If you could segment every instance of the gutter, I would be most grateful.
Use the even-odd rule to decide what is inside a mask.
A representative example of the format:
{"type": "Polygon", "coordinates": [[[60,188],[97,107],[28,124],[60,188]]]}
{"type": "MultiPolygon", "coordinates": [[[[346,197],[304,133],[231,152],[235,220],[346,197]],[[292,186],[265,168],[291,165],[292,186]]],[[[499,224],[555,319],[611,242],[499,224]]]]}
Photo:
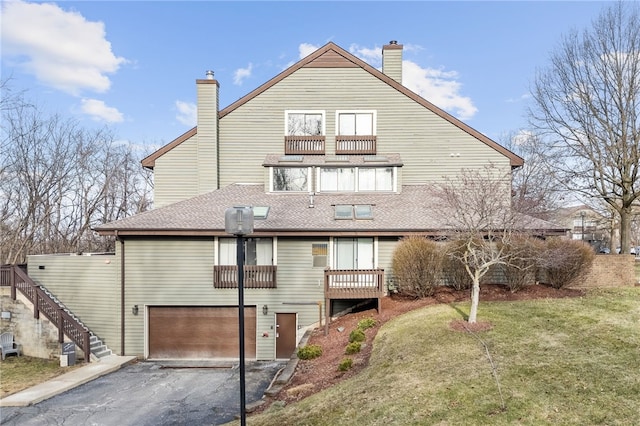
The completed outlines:
{"type": "Polygon", "coordinates": [[[120,303],[121,317],[121,328],[120,332],[121,336],[121,351],[120,355],[123,356],[125,355],[125,246],[124,241],[118,234],[118,230],[115,230],[114,234],[116,238],[116,240],[120,242],[120,283],[121,299],[120,303]]]}

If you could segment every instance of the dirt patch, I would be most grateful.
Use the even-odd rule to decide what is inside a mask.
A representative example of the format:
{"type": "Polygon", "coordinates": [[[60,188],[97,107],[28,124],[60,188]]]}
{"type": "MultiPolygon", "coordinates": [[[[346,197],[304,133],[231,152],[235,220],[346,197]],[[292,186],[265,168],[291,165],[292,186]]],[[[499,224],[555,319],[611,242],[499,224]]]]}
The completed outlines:
{"type": "MultiPolygon", "coordinates": [[[[380,327],[389,320],[404,313],[430,305],[469,301],[469,290],[457,291],[447,287],[440,287],[432,297],[421,299],[409,299],[393,296],[383,298],[381,313],[374,309],[345,315],[331,322],[328,335],[324,335],[324,328],[313,330],[307,344],[319,344],[324,351],[321,357],[311,360],[300,360],[294,374],[288,384],[277,394],[271,397],[253,413],[261,412],[275,401],[286,404],[298,401],[314,393],[318,392],[357,374],[368,365],[372,347],[371,343],[380,327]],[[350,356],[353,360],[353,367],[344,373],[338,370],[339,363],[345,356],[345,348],[349,342],[349,333],[356,328],[359,321],[366,318],[374,318],[377,324],[372,328],[365,330],[366,340],[360,352],[350,356]]],[[[480,293],[480,301],[508,301],[550,298],[578,297],[584,294],[584,290],[574,289],[557,289],[544,285],[531,285],[513,294],[505,285],[482,285],[480,293]]],[[[475,324],[469,324],[465,321],[457,320],[450,323],[450,327],[455,330],[466,331],[468,327],[473,332],[486,330],[492,327],[491,323],[479,321],[475,324]]]]}

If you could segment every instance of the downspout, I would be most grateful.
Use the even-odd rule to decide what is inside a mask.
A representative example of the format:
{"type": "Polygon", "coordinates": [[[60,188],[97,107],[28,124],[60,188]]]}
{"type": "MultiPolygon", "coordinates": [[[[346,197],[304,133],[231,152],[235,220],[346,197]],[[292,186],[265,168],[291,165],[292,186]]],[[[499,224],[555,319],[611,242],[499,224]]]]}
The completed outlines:
{"type": "Polygon", "coordinates": [[[116,240],[120,242],[120,279],[121,301],[120,305],[121,313],[121,356],[125,356],[125,249],[124,240],[118,236],[118,232],[119,231],[115,230],[115,234],[116,240]]]}

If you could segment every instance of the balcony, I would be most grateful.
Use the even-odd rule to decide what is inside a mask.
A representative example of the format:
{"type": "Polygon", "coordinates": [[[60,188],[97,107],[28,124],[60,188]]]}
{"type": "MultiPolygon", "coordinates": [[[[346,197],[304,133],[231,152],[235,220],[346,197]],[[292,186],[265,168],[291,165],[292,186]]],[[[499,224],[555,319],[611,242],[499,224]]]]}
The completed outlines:
{"type": "Polygon", "coordinates": [[[384,296],[384,269],[356,270],[328,270],[325,270],[325,297],[328,299],[356,299],[379,298],[384,296]]]}
{"type": "MultiPolygon", "coordinates": [[[[277,269],[277,265],[244,265],[244,288],[249,289],[272,289],[277,287],[276,279],[277,269]]],[[[214,288],[229,289],[234,289],[238,287],[238,270],[236,265],[214,265],[213,283],[214,288]]]]}
{"type": "Polygon", "coordinates": [[[373,135],[363,136],[365,135],[353,135],[349,136],[343,135],[338,135],[336,138],[336,154],[341,155],[352,154],[350,155],[372,154],[376,154],[377,146],[376,148],[377,137],[373,135]]]}
{"type": "Polygon", "coordinates": [[[325,135],[315,135],[313,136],[285,136],[285,155],[323,155],[325,152],[325,135]]]}

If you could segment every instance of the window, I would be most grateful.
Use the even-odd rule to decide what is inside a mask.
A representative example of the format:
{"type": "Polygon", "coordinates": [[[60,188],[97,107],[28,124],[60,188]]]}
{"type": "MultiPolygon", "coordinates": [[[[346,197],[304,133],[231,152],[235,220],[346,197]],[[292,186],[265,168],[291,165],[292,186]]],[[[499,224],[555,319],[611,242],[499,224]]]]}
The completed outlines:
{"type": "Polygon", "coordinates": [[[374,238],[334,238],[334,269],[374,269],[374,238]]]}
{"type": "Polygon", "coordinates": [[[358,220],[367,219],[373,219],[372,205],[335,205],[335,214],[334,218],[338,220],[349,220],[354,218],[358,220]]]}
{"type": "Polygon", "coordinates": [[[383,168],[358,168],[358,189],[361,191],[391,191],[393,188],[393,168],[389,167],[383,168]]]}
{"type": "Polygon", "coordinates": [[[340,191],[344,192],[369,191],[394,191],[394,167],[365,167],[367,168],[346,167],[342,168],[319,168],[319,186],[318,191],[325,192],[335,192],[340,191]]]}
{"type": "Polygon", "coordinates": [[[272,170],[272,191],[308,191],[309,189],[308,168],[273,167],[272,170]]]}
{"type": "Polygon", "coordinates": [[[375,115],[373,111],[359,112],[337,112],[338,120],[338,134],[351,136],[354,135],[374,135],[375,133],[374,123],[375,119],[375,115]]]}
{"type": "Polygon", "coordinates": [[[290,111],[285,113],[287,117],[285,134],[291,136],[313,136],[324,135],[324,112],[316,111],[290,111]]]}
{"type": "MultiPolygon", "coordinates": [[[[273,265],[273,242],[271,238],[245,238],[245,265],[273,265]]],[[[236,238],[219,238],[219,265],[237,265],[237,257],[236,238]]]]}
{"type": "Polygon", "coordinates": [[[353,206],[351,205],[336,205],[335,208],[335,219],[352,219],[353,217],[353,206]]]}
{"type": "Polygon", "coordinates": [[[327,259],[328,247],[327,243],[313,243],[312,247],[313,267],[321,267],[323,268],[327,266],[327,259]]]}
{"type": "Polygon", "coordinates": [[[354,206],[355,218],[358,219],[373,219],[372,205],[356,205],[354,206]]]}
{"type": "Polygon", "coordinates": [[[355,168],[320,168],[320,191],[355,191],[355,168]]]}

